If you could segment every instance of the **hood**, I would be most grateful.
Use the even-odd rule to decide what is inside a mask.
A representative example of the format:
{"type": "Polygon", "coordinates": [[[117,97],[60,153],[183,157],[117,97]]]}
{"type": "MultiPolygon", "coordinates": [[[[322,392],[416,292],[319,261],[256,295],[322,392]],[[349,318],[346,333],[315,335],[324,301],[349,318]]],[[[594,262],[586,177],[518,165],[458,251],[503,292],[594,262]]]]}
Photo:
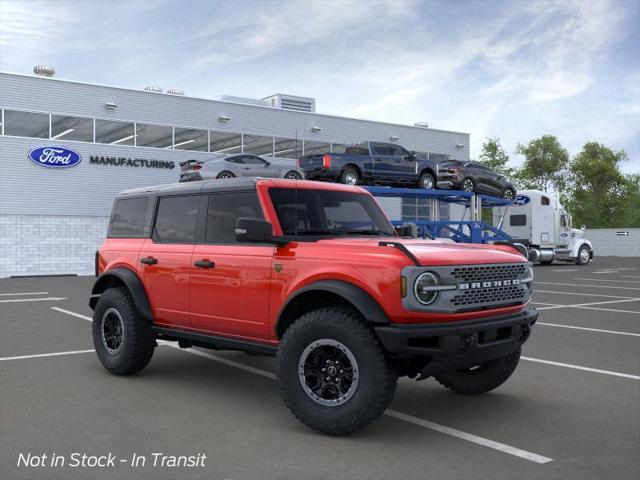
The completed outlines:
{"type": "MultiPolygon", "coordinates": [[[[496,245],[470,244],[455,243],[451,241],[406,239],[395,237],[378,237],[356,238],[350,237],[321,240],[317,243],[352,247],[362,253],[372,253],[371,249],[393,248],[392,246],[380,247],[379,242],[383,241],[400,243],[406,247],[418,260],[421,266],[486,264],[524,262],[528,260],[508,246],[496,245]]],[[[401,254],[400,249],[395,249],[401,254]]]]}

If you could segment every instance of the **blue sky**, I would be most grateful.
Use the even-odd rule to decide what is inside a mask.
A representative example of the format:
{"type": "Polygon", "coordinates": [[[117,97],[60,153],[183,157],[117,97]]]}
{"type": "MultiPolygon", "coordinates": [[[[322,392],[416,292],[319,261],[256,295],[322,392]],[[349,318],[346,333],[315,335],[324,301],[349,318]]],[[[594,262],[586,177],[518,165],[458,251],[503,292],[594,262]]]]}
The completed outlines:
{"type": "Polygon", "coordinates": [[[59,78],[136,88],[151,84],[184,89],[188,95],[211,98],[222,94],[260,98],[278,92],[315,97],[318,112],[407,124],[425,120],[431,127],[472,133],[471,155],[476,157],[486,136],[499,136],[516,163],[523,160],[513,155],[516,144],[546,133],[556,135],[571,153],[577,153],[584,142],[594,140],[628,152],[631,159],[623,170],[640,172],[640,0],[512,1],[359,1],[337,0],[311,1],[112,1],[52,1],[45,2],[0,0],[0,70],[28,74],[35,64],[54,64],[59,78]]]}

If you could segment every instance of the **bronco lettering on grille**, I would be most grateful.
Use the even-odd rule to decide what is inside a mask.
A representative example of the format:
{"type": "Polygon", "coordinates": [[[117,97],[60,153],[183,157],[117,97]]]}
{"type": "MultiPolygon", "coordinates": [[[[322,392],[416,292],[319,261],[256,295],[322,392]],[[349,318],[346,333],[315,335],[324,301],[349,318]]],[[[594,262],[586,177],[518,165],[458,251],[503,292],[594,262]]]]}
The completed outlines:
{"type": "Polygon", "coordinates": [[[461,283],[457,285],[460,290],[468,290],[485,288],[500,287],[505,286],[520,285],[520,279],[511,279],[509,280],[500,280],[479,282],[465,283],[461,283]]]}

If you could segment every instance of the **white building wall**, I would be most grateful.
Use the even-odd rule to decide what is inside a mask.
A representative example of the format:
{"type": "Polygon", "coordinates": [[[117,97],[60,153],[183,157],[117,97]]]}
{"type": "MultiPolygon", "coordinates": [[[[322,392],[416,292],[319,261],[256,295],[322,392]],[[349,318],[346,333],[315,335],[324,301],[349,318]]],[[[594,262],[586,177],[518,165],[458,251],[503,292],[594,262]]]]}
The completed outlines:
{"type": "Polygon", "coordinates": [[[0,219],[0,277],[24,275],[85,274],[94,274],[94,254],[106,236],[109,216],[7,215],[1,214],[0,219]]]}
{"type": "Polygon", "coordinates": [[[640,228],[620,228],[616,229],[588,229],[585,233],[585,237],[592,242],[594,250],[594,258],[601,256],[640,257],[640,228]],[[624,235],[625,231],[629,235],[624,235]]]}

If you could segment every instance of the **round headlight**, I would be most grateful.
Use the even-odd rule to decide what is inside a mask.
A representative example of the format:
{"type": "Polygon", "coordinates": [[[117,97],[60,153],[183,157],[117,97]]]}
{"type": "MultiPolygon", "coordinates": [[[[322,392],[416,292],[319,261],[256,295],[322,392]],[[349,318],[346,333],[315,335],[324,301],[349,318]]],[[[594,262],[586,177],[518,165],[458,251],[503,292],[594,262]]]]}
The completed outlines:
{"type": "Polygon", "coordinates": [[[426,272],[418,276],[414,284],[414,292],[417,300],[424,305],[428,305],[434,302],[438,294],[437,290],[432,289],[438,285],[438,277],[432,273],[426,272]]]}

